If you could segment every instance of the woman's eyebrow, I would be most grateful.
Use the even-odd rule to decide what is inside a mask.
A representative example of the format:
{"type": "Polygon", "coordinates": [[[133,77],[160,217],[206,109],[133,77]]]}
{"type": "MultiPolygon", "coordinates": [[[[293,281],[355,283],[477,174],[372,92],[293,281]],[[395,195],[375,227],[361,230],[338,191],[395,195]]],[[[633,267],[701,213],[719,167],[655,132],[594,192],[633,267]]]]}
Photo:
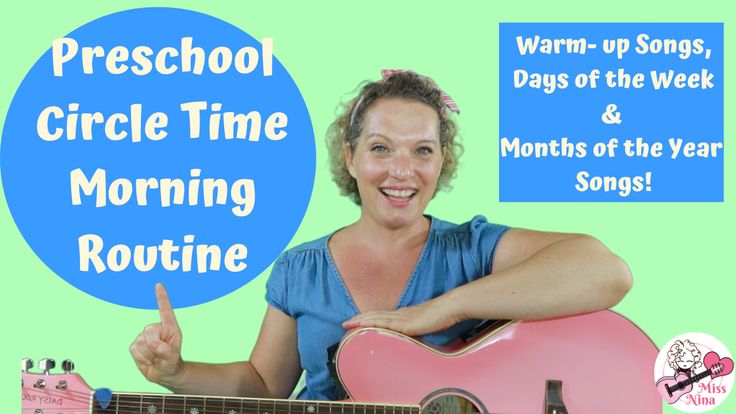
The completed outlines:
{"type": "Polygon", "coordinates": [[[383,138],[390,141],[393,141],[393,139],[387,136],[380,133],[374,132],[372,133],[371,133],[366,137],[369,138],[378,137],[383,138]]]}
{"type": "MultiPolygon", "coordinates": [[[[368,139],[376,137],[384,138],[390,142],[391,142],[395,141],[390,137],[378,132],[374,132],[369,134],[368,134],[366,138],[368,139]]],[[[438,144],[437,140],[428,138],[427,138],[417,141],[417,144],[433,144],[437,145],[438,144]]]]}

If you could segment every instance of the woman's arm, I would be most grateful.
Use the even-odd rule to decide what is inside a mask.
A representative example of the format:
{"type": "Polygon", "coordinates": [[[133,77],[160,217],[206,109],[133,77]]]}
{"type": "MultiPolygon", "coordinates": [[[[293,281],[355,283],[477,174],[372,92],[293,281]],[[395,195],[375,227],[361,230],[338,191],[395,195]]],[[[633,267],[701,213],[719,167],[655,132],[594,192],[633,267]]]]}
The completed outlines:
{"type": "Polygon", "coordinates": [[[586,312],[608,308],[619,302],[630,288],[632,281],[628,266],[595,238],[584,235],[542,232],[511,228],[500,240],[493,259],[493,276],[482,278],[452,290],[424,304],[389,312],[370,312],[355,317],[344,324],[347,329],[366,326],[384,327],[411,335],[419,335],[444,329],[465,319],[540,319],[586,312]]]}
{"type": "Polygon", "coordinates": [[[581,313],[609,308],[618,303],[630,289],[632,282],[631,275],[626,263],[595,238],[585,235],[553,233],[516,229],[511,229],[503,236],[497,247],[493,262],[493,277],[483,278],[449,292],[448,302],[457,302],[453,307],[461,319],[488,319],[488,314],[497,319],[539,319],[581,313]]]}
{"type": "Polygon", "coordinates": [[[147,326],[130,346],[130,352],[139,369],[147,379],[180,394],[198,394],[276,398],[287,398],[298,379],[301,372],[296,340],[296,324],[294,320],[280,311],[270,306],[266,312],[259,336],[250,360],[223,364],[213,364],[183,361],[181,357],[182,334],[165,290],[162,285],[157,285],[156,291],[161,321],[147,326]]]}

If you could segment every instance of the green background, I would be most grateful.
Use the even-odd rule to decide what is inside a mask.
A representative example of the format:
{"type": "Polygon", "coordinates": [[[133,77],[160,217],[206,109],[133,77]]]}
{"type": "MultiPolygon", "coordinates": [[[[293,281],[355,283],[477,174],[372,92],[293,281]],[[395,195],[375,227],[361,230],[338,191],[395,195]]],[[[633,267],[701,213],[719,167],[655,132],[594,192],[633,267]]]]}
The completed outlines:
{"type": "MultiPolygon", "coordinates": [[[[273,37],[275,53],[300,88],[310,112],[318,141],[316,182],[309,209],[291,245],[313,239],[355,220],[360,211],[340,195],[329,177],[322,138],[336,111],[336,105],[364,79],[378,79],[380,68],[409,68],[432,77],[457,101],[463,111],[458,120],[465,150],[453,191],[437,195],[428,212],[451,221],[462,222],[479,213],[493,221],[533,229],[588,233],[597,237],[628,262],[634,274],[634,288],[615,310],[635,321],[660,347],[675,335],[690,331],[706,332],[720,339],[732,351],[736,350],[733,302],[735,298],[736,215],[733,174],[734,124],[725,116],[725,203],[498,203],[498,22],[725,22],[725,48],[732,49],[736,9],[726,1],[685,3],[628,1],[598,3],[528,1],[493,5],[488,2],[331,2],[258,2],[137,1],[113,2],[96,0],[73,2],[5,2],[1,9],[0,118],[1,122],[24,75],[55,39],[100,16],[131,8],[153,6],[181,7],[209,14],[243,29],[257,39],[273,37]]],[[[47,269],[25,242],[10,216],[4,196],[0,196],[0,303],[2,307],[2,353],[0,375],[0,410],[19,413],[18,374],[20,358],[72,358],[89,385],[121,391],[162,391],[139,374],[128,353],[129,344],[146,324],[157,321],[157,312],[125,308],[100,301],[72,287],[47,269]]],[[[267,272],[242,289],[215,301],[176,312],[184,333],[184,359],[220,362],[249,358],[265,308],[263,297],[267,272]]],[[[725,83],[725,110],[728,115],[735,95],[734,81],[725,83]]],[[[736,412],[736,397],[732,396],[714,412],[736,412]]],[[[733,73],[733,53],[725,53],[725,73],[733,73]]],[[[601,375],[615,375],[615,368],[601,365],[601,375]]]]}

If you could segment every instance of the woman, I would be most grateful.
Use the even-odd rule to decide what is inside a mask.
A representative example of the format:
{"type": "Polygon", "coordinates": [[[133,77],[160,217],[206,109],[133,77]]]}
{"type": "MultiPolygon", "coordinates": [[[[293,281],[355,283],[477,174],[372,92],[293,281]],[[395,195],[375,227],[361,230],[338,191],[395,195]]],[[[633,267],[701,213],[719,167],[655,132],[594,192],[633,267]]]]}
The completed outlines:
{"type": "Polygon", "coordinates": [[[147,326],[129,350],[145,377],[178,393],[285,398],[290,394],[304,368],[308,384],[298,397],[309,399],[333,399],[338,397],[328,373],[326,348],[338,341],[347,329],[369,326],[385,327],[438,344],[450,342],[481,319],[537,319],[604,309],[617,304],[632,285],[628,266],[598,241],[590,236],[514,229],[488,223],[482,216],[458,226],[423,214],[438,188],[447,184],[456,168],[455,126],[446,109],[457,110],[452,101],[430,79],[411,72],[385,72],[383,80],[367,84],[333,125],[328,138],[335,182],[361,207],[360,220],[327,236],[285,252],[275,264],[267,285],[268,310],[250,360],[219,365],[181,361],[180,352],[182,335],[162,285],[156,288],[162,322],[147,326]]]}

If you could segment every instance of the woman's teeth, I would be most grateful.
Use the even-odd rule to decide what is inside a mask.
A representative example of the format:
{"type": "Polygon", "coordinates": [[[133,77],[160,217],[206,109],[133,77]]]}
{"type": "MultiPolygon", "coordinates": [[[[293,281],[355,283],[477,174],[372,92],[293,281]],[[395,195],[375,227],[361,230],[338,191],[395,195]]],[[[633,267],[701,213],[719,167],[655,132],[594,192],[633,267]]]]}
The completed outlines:
{"type": "Polygon", "coordinates": [[[400,190],[386,189],[382,189],[382,192],[387,195],[392,197],[407,198],[415,194],[417,190],[400,190]]]}

